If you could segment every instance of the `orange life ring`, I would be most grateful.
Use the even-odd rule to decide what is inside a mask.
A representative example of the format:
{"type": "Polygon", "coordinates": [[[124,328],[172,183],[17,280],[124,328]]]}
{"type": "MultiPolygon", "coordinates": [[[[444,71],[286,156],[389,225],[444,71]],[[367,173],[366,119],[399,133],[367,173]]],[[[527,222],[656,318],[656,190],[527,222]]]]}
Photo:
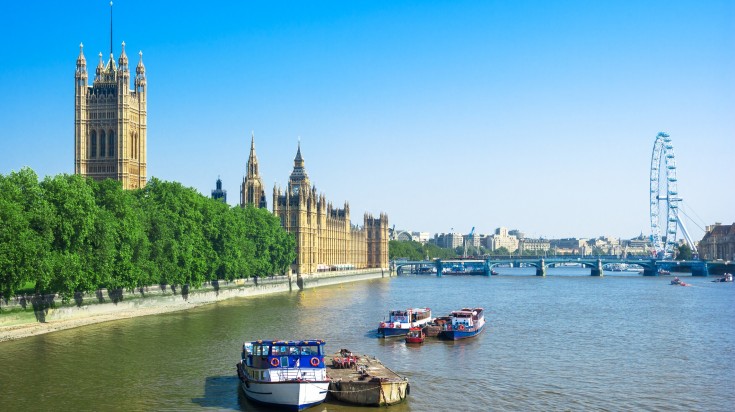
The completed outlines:
{"type": "Polygon", "coordinates": [[[316,357],[312,357],[310,361],[310,364],[315,367],[316,367],[320,364],[320,360],[316,357]]]}
{"type": "Polygon", "coordinates": [[[280,363],[278,358],[272,358],[270,362],[270,364],[274,367],[278,367],[280,363]]]}
{"type": "Polygon", "coordinates": [[[460,331],[464,331],[465,327],[464,324],[460,324],[458,328],[460,331]]]}

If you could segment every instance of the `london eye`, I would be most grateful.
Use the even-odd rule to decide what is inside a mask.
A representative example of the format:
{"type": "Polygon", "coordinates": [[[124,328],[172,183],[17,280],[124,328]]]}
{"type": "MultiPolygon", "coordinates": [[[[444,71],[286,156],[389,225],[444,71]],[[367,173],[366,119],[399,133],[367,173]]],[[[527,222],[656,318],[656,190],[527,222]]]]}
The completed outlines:
{"type": "Polygon", "coordinates": [[[668,134],[661,132],[656,136],[651,159],[650,182],[650,206],[651,240],[658,258],[665,259],[670,259],[674,257],[677,244],[677,227],[681,227],[682,231],[687,242],[696,254],[694,245],[679,216],[679,204],[682,200],[678,195],[676,162],[672,140],[668,134]]]}

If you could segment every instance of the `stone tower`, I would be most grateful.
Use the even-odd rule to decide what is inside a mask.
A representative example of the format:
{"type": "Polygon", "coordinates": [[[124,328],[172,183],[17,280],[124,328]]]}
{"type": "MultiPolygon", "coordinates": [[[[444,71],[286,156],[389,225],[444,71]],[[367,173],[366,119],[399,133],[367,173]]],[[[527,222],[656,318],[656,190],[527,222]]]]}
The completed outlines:
{"type": "Polygon", "coordinates": [[[131,76],[124,44],[116,65],[112,49],[106,65],[101,52],[92,87],[88,85],[88,77],[85,58],[81,44],[76,66],[75,81],[75,155],[74,173],[98,179],[110,178],[121,181],[123,189],[137,189],[145,186],[147,173],[147,124],[146,77],[141,52],[135,72],[134,88],[130,89],[131,76]]]}
{"type": "Polygon", "coordinates": [[[247,164],[247,170],[246,175],[243,179],[241,190],[241,207],[245,207],[247,205],[253,205],[259,208],[267,208],[267,204],[264,187],[260,175],[259,177],[258,162],[254,145],[254,134],[251,134],[251,145],[250,152],[247,164]]]}

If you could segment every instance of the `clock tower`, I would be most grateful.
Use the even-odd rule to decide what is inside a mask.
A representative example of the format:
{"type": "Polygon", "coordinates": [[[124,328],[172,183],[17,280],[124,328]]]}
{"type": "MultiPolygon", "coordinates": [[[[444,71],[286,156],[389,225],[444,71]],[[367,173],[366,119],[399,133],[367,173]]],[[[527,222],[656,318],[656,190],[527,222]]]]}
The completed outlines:
{"type": "Polygon", "coordinates": [[[310,182],[304,166],[304,162],[300,150],[300,142],[299,142],[296,156],[294,160],[294,168],[290,176],[288,186],[288,191],[291,196],[298,197],[299,194],[308,192],[310,188],[310,182]]]}

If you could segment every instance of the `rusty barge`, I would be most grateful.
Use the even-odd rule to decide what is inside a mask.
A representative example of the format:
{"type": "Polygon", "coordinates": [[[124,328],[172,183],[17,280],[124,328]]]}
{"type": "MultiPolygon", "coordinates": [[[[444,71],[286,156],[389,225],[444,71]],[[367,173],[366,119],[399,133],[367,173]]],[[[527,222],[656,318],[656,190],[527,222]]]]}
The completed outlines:
{"type": "Polygon", "coordinates": [[[332,356],[326,356],[324,361],[327,369],[327,375],[330,379],[329,396],[339,401],[353,404],[371,406],[387,406],[403,402],[410,392],[410,386],[407,378],[402,377],[384,365],[374,357],[354,354],[348,350],[344,349],[332,356]]]}

